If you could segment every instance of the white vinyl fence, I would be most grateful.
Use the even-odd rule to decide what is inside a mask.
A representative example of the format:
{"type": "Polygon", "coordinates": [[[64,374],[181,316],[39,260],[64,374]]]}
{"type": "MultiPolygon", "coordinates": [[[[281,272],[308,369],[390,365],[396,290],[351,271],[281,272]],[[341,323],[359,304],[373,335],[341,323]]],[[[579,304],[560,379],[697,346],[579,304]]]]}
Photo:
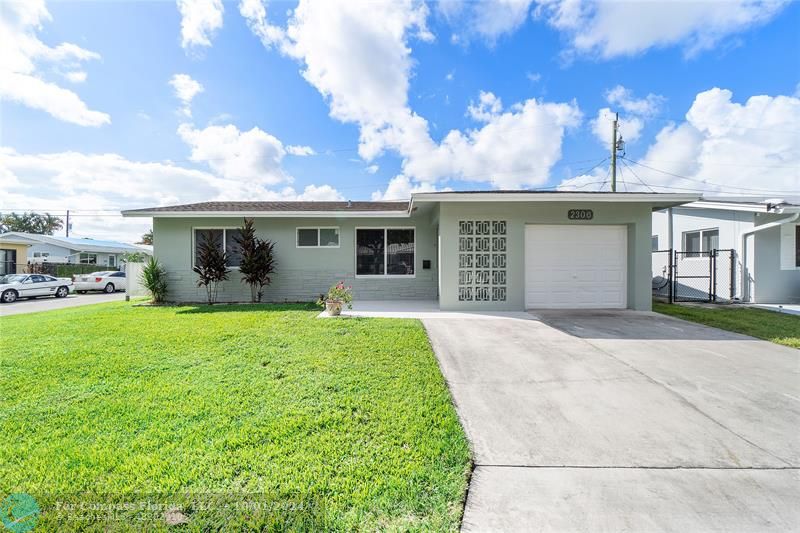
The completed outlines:
{"type": "Polygon", "coordinates": [[[126,298],[135,298],[149,296],[148,291],[141,285],[141,273],[145,266],[145,263],[127,263],[125,267],[127,283],[126,298]]]}

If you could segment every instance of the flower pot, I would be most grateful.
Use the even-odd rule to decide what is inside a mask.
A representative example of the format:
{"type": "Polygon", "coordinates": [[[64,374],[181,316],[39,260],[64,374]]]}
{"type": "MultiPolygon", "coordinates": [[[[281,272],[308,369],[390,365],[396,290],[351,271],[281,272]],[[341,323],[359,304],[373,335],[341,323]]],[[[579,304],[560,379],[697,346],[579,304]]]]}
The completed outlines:
{"type": "Polygon", "coordinates": [[[325,303],[327,313],[331,316],[339,316],[341,313],[343,303],[341,301],[331,300],[327,300],[325,303]]]}

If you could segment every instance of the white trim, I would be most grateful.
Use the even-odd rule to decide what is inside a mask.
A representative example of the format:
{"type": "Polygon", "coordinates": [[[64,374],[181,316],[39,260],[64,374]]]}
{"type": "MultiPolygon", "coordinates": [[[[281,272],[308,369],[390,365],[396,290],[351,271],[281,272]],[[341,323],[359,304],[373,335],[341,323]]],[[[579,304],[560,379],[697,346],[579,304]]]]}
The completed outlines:
{"type": "MultiPolygon", "coordinates": [[[[241,227],[235,226],[191,226],[191,246],[190,250],[191,256],[191,270],[193,270],[195,266],[195,257],[196,253],[195,240],[195,230],[223,230],[223,250],[226,245],[226,230],[241,230],[241,227]]],[[[240,270],[239,266],[226,265],[226,267],[232,270],[240,270]]]]}
{"type": "Polygon", "coordinates": [[[800,211],[800,206],[790,205],[785,205],[778,203],[770,204],[772,208],[768,210],[768,204],[759,202],[735,202],[704,200],[691,203],[681,206],[685,208],[698,209],[715,209],[731,211],[738,211],[762,213],[771,213],[780,214],[786,212],[793,212],[800,211]]]}
{"type": "Polygon", "coordinates": [[[415,278],[417,273],[416,234],[416,226],[356,226],[354,229],[354,274],[356,278],[375,279],[392,279],[396,278],[403,279],[415,278]],[[359,229],[368,230],[384,230],[384,274],[367,275],[363,274],[358,274],[357,255],[358,247],[357,233],[359,229]],[[396,275],[386,273],[388,264],[388,248],[387,243],[388,239],[387,230],[412,230],[414,233],[413,252],[414,256],[414,274],[410,275],[396,275]]]}
{"type": "MultiPolygon", "coordinates": [[[[719,242],[719,227],[708,227],[706,228],[683,231],[681,237],[681,246],[683,251],[687,253],[696,253],[701,254],[710,252],[712,251],[703,249],[703,233],[716,231],[718,240],[719,242]],[[697,252],[691,252],[687,249],[686,242],[686,235],[693,233],[700,233],[700,250],[697,252]]],[[[709,259],[701,255],[695,256],[690,256],[686,255],[681,259],[709,259]]]]}
{"type": "Polygon", "coordinates": [[[648,203],[659,204],[681,204],[700,200],[700,195],[661,193],[590,193],[556,192],[487,192],[465,193],[454,192],[450,193],[412,193],[412,201],[437,202],[481,202],[485,201],[500,202],[596,202],[648,203]]]}
{"type": "Polygon", "coordinates": [[[410,210],[398,211],[392,211],[260,211],[139,211],[135,212],[129,211],[121,211],[123,217],[147,217],[170,218],[219,218],[223,217],[232,218],[337,218],[345,219],[350,218],[410,218],[410,210]]]}
{"type": "Polygon", "coordinates": [[[341,247],[341,231],[339,226],[297,226],[295,229],[295,244],[297,249],[335,249],[341,247]],[[317,246],[303,246],[299,245],[299,230],[308,230],[313,229],[317,230],[317,246]],[[336,246],[326,245],[320,245],[320,229],[335,229],[337,232],[338,242],[336,246]]]}

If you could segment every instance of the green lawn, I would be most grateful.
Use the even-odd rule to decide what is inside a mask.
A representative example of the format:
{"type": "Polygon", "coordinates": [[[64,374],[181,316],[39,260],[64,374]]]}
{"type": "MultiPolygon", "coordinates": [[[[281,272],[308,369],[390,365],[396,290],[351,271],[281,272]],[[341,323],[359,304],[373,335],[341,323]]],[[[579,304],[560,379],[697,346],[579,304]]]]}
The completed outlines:
{"type": "Polygon", "coordinates": [[[319,310],[308,306],[135,307],[122,302],[57,311],[0,318],[0,500],[9,493],[26,492],[37,499],[43,511],[38,529],[165,529],[164,510],[175,505],[188,517],[190,530],[242,529],[275,530],[457,530],[470,468],[469,448],[424,330],[418,321],[379,319],[316,319],[319,310]]]}
{"type": "Polygon", "coordinates": [[[669,304],[653,302],[653,310],[660,313],[718,328],[748,335],[780,344],[800,349],[800,316],[779,313],[760,309],[730,306],[710,307],[688,306],[677,304],[669,304]]]}

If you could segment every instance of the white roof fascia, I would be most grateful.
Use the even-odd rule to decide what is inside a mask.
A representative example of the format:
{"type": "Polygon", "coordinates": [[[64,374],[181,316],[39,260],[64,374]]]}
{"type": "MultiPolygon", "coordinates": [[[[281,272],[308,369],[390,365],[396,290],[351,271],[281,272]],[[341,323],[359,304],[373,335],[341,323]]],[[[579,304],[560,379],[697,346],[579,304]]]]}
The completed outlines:
{"type": "Polygon", "coordinates": [[[138,212],[122,211],[123,217],[191,218],[251,217],[256,218],[383,218],[407,218],[411,215],[408,210],[402,211],[355,211],[351,212],[343,211],[226,211],[146,211],[138,212]]]}

